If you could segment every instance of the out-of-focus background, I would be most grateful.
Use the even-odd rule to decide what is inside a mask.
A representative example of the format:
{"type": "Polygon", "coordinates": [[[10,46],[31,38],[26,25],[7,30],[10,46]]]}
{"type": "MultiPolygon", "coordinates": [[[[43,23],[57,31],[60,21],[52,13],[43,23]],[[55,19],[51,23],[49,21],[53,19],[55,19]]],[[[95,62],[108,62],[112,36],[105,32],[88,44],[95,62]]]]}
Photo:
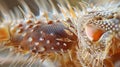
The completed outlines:
{"type": "MultiPolygon", "coordinates": [[[[2,2],[3,3],[4,2],[10,10],[13,10],[15,6],[16,7],[21,4],[17,1],[21,1],[19,0],[0,0],[0,4],[2,2]]],[[[39,10],[37,5],[35,4],[34,0],[24,0],[28,5],[33,13],[36,14],[37,14],[38,10],[39,10]]],[[[72,6],[79,5],[78,1],[79,2],[82,0],[80,0],[68,0],[72,6]]],[[[52,0],[52,2],[55,4],[53,5],[57,5],[57,0],[52,0]]],[[[84,0],[84,1],[85,1],[86,0],[84,0]]]]}

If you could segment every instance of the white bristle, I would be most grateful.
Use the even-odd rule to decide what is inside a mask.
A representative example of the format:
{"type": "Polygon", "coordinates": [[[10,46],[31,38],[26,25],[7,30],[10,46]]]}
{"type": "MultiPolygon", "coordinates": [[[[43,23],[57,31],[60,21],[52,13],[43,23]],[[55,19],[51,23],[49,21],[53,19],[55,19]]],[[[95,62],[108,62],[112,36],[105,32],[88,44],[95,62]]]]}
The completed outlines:
{"type": "MultiPolygon", "coordinates": [[[[52,1],[54,0],[34,0],[34,1],[37,6],[39,10],[37,15],[34,14],[31,9],[27,2],[23,0],[19,0],[20,5],[19,5],[12,10],[8,10],[5,4],[0,3],[0,11],[2,18],[0,18],[0,32],[1,30],[0,34],[0,45],[4,44],[5,42],[5,47],[9,47],[12,48],[13,53],[8,53],[8,57],[0,59],[0,65],[1,64],[3,64],[9,60],[11,61],[11,59],[12,55],[14,59],[9,66],[10,67],[15,66],[17,67],[18,64],[22,62],[22,63],[21,67],[24,67],[26,64],[26,67],[34,67],[35,64],[37,67],[36,63],[40,64],[37,66],[44,66],[44,63],[48,64],[50,65],[45,65],[46,66],[53,65],[50,67],[63,67],[67,66],[66,64],[70,65],[74,67],[102,67],[105,65],[104,62],[105,59],[110,57],[111,58],[114,54],[119,52],[120,47],[120,38],[119,40],[120,34],[120,1],[118,0],[114,1],[110,0],[96,0],[98,1],[93,0],[85,1],[81,1],[76,4],[78,6],[72,6],[69,0],[55,0],[55,2],[52,1]],[[1,41],[3,37],[2,38],[1,34],[4,35],[6,34],[2,31],[2,26],[6,26],[7,30],[7,31],[10,36],[9,40],[1,41]],[[60,26],[52,26],[52,24],[56,24],[58,22],[57,21],[66,28],[66,30],[62,31],[61,32],[61,28],[57,30],[57,28],[55,28],[60,26]],[[91,41],[95,38],[97,38],[96,31],[96,29],[98,33],[100,31],[98,29],[102,30],[103,32],[101,36],[99,37],[97,41],[91,41]],[[89,25],[94,26],[95,29],[89,29],[90,32],[86,31],[86,27],[89,25]],[[69,37],[74,40],[74,38],[77,38],[75,42],[71,40],[70,39],[66,40],[65,39],[69,38],[69,37]],[[37,62],[38,58],[43,61],[39,63],[37,62]],[[28,24],[26,22],[29,20],[33,22],[28,24]],[[47,23],[50,21],[56,21],[55,23],[47,23]],[[22,27],[17,26],[18,24],[22,24],[22,27]],[[47,63],[46,63],[47,59],[51,60],[47,63]],[[40,21],[40,25],[39,22],[37,25],[36,21],[40,21]],[[21,57],[27,58],[28,59],[21,59],[21,57]],[[65,35],[60,33],[65,32],[66,32],[65,35]],[[33,25],[33,27],[29,28],[30,25],[33,25]],[[54,58],[57,61],[53,62],[54,58]],[[49,28],[45,28],[42,26],[45,26],[49,28]],[[63,36],[69,35],[71,35],[66,37],[63,36]],[[72,37],[75,34],[76,37],[72,37]],[[66,51],[65,50],[65,49],[70,49],[66,51]],[[51,31],[51,27],[52,29],[53,27],[52,32],[51,31]],[[65,37],[63,38],[59,38],[61,37],[65,37]],[[16,57],[13,56],[14,55],[14,53],[16,57]],[[25,54],[23,55],[21,56],[21,54],[25,54]],[[18,58],[20,59],[18,62],[18,58]],[[70,44],[73,43],[72,45],[70,44]]],[[[1,54],[3,50],[0,47],[0,58],[2,54],[1,54]]],[[[110,62],[114,65],[114,63],[110,58],[110,62]]],[[[71,0],[71,2],[75,2],[73,1],[71,0]]]]}

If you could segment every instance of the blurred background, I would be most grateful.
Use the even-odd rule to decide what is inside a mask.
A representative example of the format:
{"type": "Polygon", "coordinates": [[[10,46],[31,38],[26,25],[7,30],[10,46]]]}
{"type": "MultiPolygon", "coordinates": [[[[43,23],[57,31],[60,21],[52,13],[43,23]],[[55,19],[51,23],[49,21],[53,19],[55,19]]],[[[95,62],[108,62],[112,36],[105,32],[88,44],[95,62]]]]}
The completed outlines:
{"type": "MultiPolygon", "coordinates": [[[[5,3],[9,9],[13,10],[15,6],[16,7],[21,4],[18,2],[20,0],[0,0],[0,3],[5,3]]],[[[37,5],[35,4],[34,0],[24,0],[28,5],[33,13],[36,15],[37,14],[39,10],[37,5]]],[[[72,6],[78,5],[78,2],[82,1],[80,0],[68,0],[72,6]]],[[[52,0],[52,2],[55,4],[53,5],[57,5],[57,0],[52,0]]],[[[84,0],[84,1],[85,1],[86,0],[84,0]]]]}

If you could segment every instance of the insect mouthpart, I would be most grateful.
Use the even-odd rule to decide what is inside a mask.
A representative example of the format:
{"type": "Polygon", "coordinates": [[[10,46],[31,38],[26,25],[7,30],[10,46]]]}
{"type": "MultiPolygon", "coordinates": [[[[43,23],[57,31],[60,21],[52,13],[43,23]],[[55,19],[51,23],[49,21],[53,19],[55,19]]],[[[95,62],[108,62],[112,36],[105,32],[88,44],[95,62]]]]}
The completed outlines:
{"type": "Polygon", "coordinates": [[[85,31],[88,38],[92,41],[98,41],[100,38],[104,33],[104,31],[103,30],[96,27],[92,25],[86,25],[85,27],[85,31]]]}

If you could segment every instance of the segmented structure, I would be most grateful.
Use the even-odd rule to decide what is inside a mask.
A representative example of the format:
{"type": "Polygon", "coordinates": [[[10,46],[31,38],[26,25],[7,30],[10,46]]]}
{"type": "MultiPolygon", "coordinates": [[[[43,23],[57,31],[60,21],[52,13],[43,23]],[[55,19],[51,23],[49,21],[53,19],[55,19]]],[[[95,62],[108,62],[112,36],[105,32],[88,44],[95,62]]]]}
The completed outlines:
{"type": "Polygon", "coordinates": [[[29,7],[28,6],[24,1],[19,1],[23,5],[17,7],[19,8],[15,8],[15,12],[9,11],[7,12],[1,5],[2,21],[1,19],[0,32],[0,37],[1,51],[6,50],[4,49],[9,49],[9,53],[7,57],[7,59],[1,61],[1,64],[3,64],[9,60],[9,58],[14,56],[15,55],[16,55],[16,59],[9,65],[11,66],[15,65],[16,66],[22,61],[18,60],[20,61],[16,60],[20,57],[22,57],[26,58],[26,54],[27,56],[26,63],[21,64],[21,66],[31,66],[36,62],[40,61],[38,60],[42,60],[39,64],[43,64],[44,61],[48,59],[53,63],[53,66],[62,67],[69,67],[67,66],[74,67],[119,67],[120,65],[119,60],[120,62],[120,37],[120,12],[119,1],[114,2],[110,1],[109,4],[101,5],[95,5],[89,4],[85,2],[84,1],[79,3],[81,5],[74,7],[71,6],[68,1],[56,1],[58,2],[57,7],[59,7],[58,11],[51,0],[43,0],[45,1],[39,0],[35,0],[35,1],[39,8],[39,14],[40,15],[36,16],[31,12],[29,7]],[[48,6],[49,5],[53,11],[49,11],[48,6]]]}

